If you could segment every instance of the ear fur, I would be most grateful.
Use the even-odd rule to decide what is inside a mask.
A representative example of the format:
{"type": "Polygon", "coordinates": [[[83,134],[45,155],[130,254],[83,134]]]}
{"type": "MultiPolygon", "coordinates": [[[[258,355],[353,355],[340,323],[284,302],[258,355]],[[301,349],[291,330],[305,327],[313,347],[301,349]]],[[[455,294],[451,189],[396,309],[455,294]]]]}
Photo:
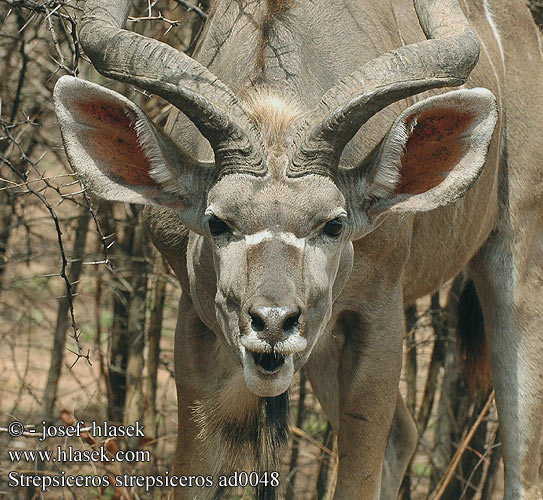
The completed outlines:
{"type": "Polygon", "coordinates": [[[166,206],[184,211],[194,209],[194,203],[199,199],[205,199],[205,193],[196,191],[209,189],[216,170],[210,164],[201,164],[182,151],[162,132],[156,128],[139,107],[120,94],[90,82],[67,76],[58,79],[54,92],[54,102],[66,152],[72,166],[88,189],[98,196],[109,200],[166,206]]]}
{"type": "Polygon", "coordinates": [[[428,98],[411,106],[398,116],[388,133],[374,152],[370,161],[363,166],[364,173],[358,172],[358,182],[363,182],[363,203],[371,220],[387,212],[409,212],[426,211],[452,203],[462,197],[478,178],[484,165],[497,119],[496,101],[492,93],[485,88],[459,90],[428,98]]]}

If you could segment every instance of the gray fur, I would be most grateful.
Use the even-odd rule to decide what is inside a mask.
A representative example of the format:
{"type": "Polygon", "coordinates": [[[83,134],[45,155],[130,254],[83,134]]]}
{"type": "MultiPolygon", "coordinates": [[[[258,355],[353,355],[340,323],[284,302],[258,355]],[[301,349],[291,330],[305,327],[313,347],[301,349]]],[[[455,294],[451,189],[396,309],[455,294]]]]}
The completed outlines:
{"type": "MultiPolygon", "coordinates": [[[[149,156],[154,176],[134,187],[127,165],[98,161],[101,152],[88,148],[89,127],[73,111],[82,97],[101,94],[93,87],[64,77],[55,97],[66,150],[72,164],[94,192],[111,198],[154,205],[145,210],[151,237],[172,265],[183,287],[175,347],[179,411],[176,473],[207,475],[212,471],[233,469],[235,458],[253,460],[257,468],[272,466],[257,449],[278,453],[262,412],[262,402],[285,393],[295,371],[305,366],[317,397],[337,432],[340,461],[334,500],[394,500],[416,441],[416,430],[397,389],[402,361],[403,305],[437,289],[467,266],[480,296],[496,391],[505,466],[505,500],[542,500],[539,481],[541,430],[543,423],[543,362],[542,348],[543,241],[541,120],[543,65],[537,30],[523,1],[479,0],[468,2],[416,0],[418,17],[409,1],[385,2],[367,0],[271,2],[217,0],[195,56],[199,63],[153,42],[137,40],[119,30],[129,10],[116,0],[91,0],[81,41],[101,72],[161,94],[182,111],[171,113],[164,137],[150,123],[139,144],[149,156]],[[263,371],[256,351],[284,354],[284,363],[263,371]],[[419,92],[467,82],[462,90],[414,99],[419,92]],[[229,230],[212,237],[208,223],[213,216],[225,220],[229,230]],[[251,428],[249,457],[240,450],[239,427],[251,428]],[[343,231],[334,238],[327,233],[330,221],[343,221],[343,231]],[[234,422],[238,439],[224,438],[234,422]],[[150,50],[162,54],[147,68],[150,50]],[[281,327],[288,318],[295,318],[295,329],[281,327]],[[217,170],[202,161],[214,154],[217,170]],[[110,7],[115,25],[104,26],[110,7]],[[269,316],[255,320],[256,311],[271,311],[269,316]]],[[[176,500],[218,498],[222,490],[177,489],[176,500]]],[[[111,105],[125,107],[140,125],[146,120],[131,102],[106,90],[111,105]]]]}

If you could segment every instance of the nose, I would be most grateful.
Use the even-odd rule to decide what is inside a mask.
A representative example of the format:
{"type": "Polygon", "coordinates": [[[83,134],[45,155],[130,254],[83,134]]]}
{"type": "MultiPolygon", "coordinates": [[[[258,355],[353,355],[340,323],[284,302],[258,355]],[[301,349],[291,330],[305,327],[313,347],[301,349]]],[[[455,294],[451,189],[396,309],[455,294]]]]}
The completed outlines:
{"type": "Polygon", "coordinates": [[[277,307],[261,306],[252,306],[249,311],[251,322],[251,327],[254,332],[263,332],[272,337],[279,338],[297,333],[299,328],[299,321],[301,312],[298,307],[286,306],[277,307]]]}

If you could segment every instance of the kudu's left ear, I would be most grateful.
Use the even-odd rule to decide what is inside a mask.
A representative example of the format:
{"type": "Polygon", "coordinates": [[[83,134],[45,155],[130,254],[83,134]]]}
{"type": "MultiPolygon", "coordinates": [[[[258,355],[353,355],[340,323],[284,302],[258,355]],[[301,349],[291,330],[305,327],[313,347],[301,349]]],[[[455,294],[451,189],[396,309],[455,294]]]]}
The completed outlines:
{"type": "Polygon", "coordinates": [[[376,221],[388,212],[409,212],[426,211],[449,204],[461,198],[474,183],[480,174],[484,165],[497,119],[496,101],[492,93],[485,89],[478,88],[469,90],[458,90],[426,99],[413,105],[400,114],[369,160],[349,175],[356,175],[359,190],[364,199],[360,201],[370,221],[376,221]]]}
{"type": "Polygon", "coordinates": [[[140,108],[120,94],[95,84],[76,78],[64,76],[56,84],[54,94],[56,112],[66,152],[71,165],[87,188],[95,195],[109,200],[165,206],[178,209],[181,214],[181,221],[194,230],[198,230],[200,223],[198,212],[204,213],[201,204],[206,200],[206,193],[213,181],[215,170],[212,164],[201,164],[182,151],[161,131],[149,120],[140,108]]]}

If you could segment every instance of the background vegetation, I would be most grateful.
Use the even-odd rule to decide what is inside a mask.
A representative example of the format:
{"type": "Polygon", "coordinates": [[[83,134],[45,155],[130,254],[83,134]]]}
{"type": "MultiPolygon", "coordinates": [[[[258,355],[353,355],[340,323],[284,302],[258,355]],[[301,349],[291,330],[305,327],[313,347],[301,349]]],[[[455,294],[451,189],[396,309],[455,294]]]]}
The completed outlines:
{"type": "MultiPolygon", "coordinates": [[[[117,489],[53,490],[44,494],[32,488],[13,489],[6,484],[8,471],[36,473],[161,474],[170,469],[176,430],[176,400],[173,373],[173,337],[180,291],[172,272],[149,242],[140,222],[141,208],[90,199],[73,175],[63,152],[52,103],[52,89],[59,76],[71,73],[121,91],[139,104],[158,125],[164,123],[170,107],[161,100],[98,76],[78,46],[77,31],[83,3],[72,0],[0,0],[0,427],[18,419],[28,427],[75,421],[144,422],[147,439],[135,441],[112,440],[107,448],[147,449],[153,457],[149,463],[79,465],[10,460],[6,450],[66,446],[67,440],[55,439],[42,443],[31,437],[12,438],[0,431],[0,498],[19,499],[44,498],[106,498],[157,499],[169,497],[166,490],[117,489]]],[[[445,289],[406,310],[405,364],[401,389],[420,429],[419,445],[402,490],[402,499],[497,499],[502,488],[499,435],[491,391],[471,398],[460,374],[454,333],[456,303],[463,284],[462,276],[445,289]]],[[[289,450],[285,450],[282,483],[286,500],[330,499],[337,457],[332,430],[322,415],[302,372],[292,392],[292,436],[289,450]]],[[[151,3],[138,1],[128,27],[191,52],[205,21],[210,2],[193,5],[183,0],[161,0],[151,3]]],[[[84,450],[100,444],[89,437],[68,442],[84,450]]],[[[530,6],[536,20],[543,23],[543,2],[532,0],[530,6]]],[[[250,490],[235,493],[237,498],[252,498],[250,490]]]]}

